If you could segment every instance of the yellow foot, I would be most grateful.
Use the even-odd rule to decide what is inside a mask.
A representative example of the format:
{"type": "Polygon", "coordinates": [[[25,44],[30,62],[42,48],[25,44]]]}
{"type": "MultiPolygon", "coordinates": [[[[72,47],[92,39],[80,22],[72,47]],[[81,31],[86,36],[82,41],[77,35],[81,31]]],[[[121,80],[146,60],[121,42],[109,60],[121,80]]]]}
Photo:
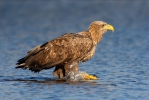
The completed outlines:
{"type": "Polygon", "coordinates": [[[89,74],[85,73],[87,74],[85,74],[81,76],[85,79],[83,80],[97,80],[99,78],[97,76],[89,74]]]}

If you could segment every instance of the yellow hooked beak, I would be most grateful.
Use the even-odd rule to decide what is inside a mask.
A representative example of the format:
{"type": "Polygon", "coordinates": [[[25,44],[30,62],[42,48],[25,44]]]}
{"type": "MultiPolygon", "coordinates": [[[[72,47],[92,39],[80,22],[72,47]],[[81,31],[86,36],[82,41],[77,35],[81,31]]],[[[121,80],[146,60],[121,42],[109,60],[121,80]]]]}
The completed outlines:
{"type": "Polygon", "coordinates": [[[112,25],[108,24],[107,24],[102,28],[106,30],[111,30],[113,32],[114,31],[114,27],[112,25]]]}

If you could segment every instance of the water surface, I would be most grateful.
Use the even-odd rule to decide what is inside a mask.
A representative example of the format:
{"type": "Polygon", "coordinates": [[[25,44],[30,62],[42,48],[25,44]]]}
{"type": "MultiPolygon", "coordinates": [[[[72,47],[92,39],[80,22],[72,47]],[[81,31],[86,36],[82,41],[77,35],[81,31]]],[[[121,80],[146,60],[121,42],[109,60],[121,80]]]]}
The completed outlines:
{"type": "Polygon", "coordinates": [[[149,100],[149,60],[149,15],[148,11],[149,7],[149,1],[145,0],[126,0],[120,1],[116,0],[84,1],[86,0],[78,1],[71,1],[67,0],[61,1],[50,1],[44,0],[42,1],[38,0],[35,2],[34,0],[30,1],[8,0],[1,0],[0,3],[0,73],[0,99],[7,100],[42,100],[46,99],[55,100],[102,100],[149,100]],[[37,45],[41,44],[60,36],[61,35],[68,32],[72,32],[70,33],[86,30],[91,22],[97,20],[101,20],[113,25],[115,28],[115,33],[107,32],[102,39],[97,48],[95,56],[90,60],[83,64],[80,64],[80,70],[88,72],[88,73],[97,75],[100,79],[96,81],[78,82],[59,81],[55,81],[51,73],[52,73],[53,69],[41,71],[39,74],[30,72],[29,70],[14,69],[17,60],[23,57],[26,53],[29,50],[37,45]]]}

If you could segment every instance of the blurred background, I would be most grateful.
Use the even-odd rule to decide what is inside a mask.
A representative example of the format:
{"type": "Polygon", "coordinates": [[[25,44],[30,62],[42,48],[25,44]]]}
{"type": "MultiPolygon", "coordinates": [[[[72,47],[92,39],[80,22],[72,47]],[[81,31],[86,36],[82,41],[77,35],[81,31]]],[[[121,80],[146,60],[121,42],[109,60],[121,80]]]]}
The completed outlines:
{"type": "Polygon", "coordinates": [[[15,0],[0,0],[0,99],[6,100],[11,99],[19,99],[23,100],[34,99],[38,100],[51,99],[59,100],[63,99],[68,100],[78,100],[76,99],[88,100],[92,99],[95,100],[99,99],[104,100],[149,100],[149,60],[149,10],[149,0],[78,0],[15,0]],[[51,72],[52,74],[53,69],[45,70],[38,74],[37,73],[33,73],[27,70],[15,69],[16,64],[17,60],[25,56],[26,52],[37,45],[42,44],[59,36],[65,33],[69,32],[74,33],[82,31],[87,30],[91,22],[99,20],[106,22],[114,26],[115,30],[114,32],[107,32],[104,36],[102,40],[99,44],[97,48],[95,56],[90,60],[83,64],[80,64],[80,69],[89,73],[99,76],[99,80],[95,82],[79,82],[73,83],[67,82],[63,82],[45,81],[46,79],[53,78],[51,72]]]}

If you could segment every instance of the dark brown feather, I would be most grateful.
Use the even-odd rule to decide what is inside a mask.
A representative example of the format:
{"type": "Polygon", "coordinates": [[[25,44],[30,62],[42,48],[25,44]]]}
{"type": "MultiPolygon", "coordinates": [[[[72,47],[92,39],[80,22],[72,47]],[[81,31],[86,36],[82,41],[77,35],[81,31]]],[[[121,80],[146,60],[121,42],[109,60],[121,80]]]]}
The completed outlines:
{"type": "Polygon", "coordinates": [[[82,60],[84,55],[91,50],[93,44],[91,38],[87,36],[79,34],[66,34],[58,38],[46,43],[42,45],[40,45],[36,47],[29,51],[25,57],[19,60],[18,61],[18,66],[15,68],[29,68],[29,70],[37,72],[41,71],[42,69],[46,69],[51,68],[62,63],[66,63],[75,61],[79,61],[82,60]]]}

